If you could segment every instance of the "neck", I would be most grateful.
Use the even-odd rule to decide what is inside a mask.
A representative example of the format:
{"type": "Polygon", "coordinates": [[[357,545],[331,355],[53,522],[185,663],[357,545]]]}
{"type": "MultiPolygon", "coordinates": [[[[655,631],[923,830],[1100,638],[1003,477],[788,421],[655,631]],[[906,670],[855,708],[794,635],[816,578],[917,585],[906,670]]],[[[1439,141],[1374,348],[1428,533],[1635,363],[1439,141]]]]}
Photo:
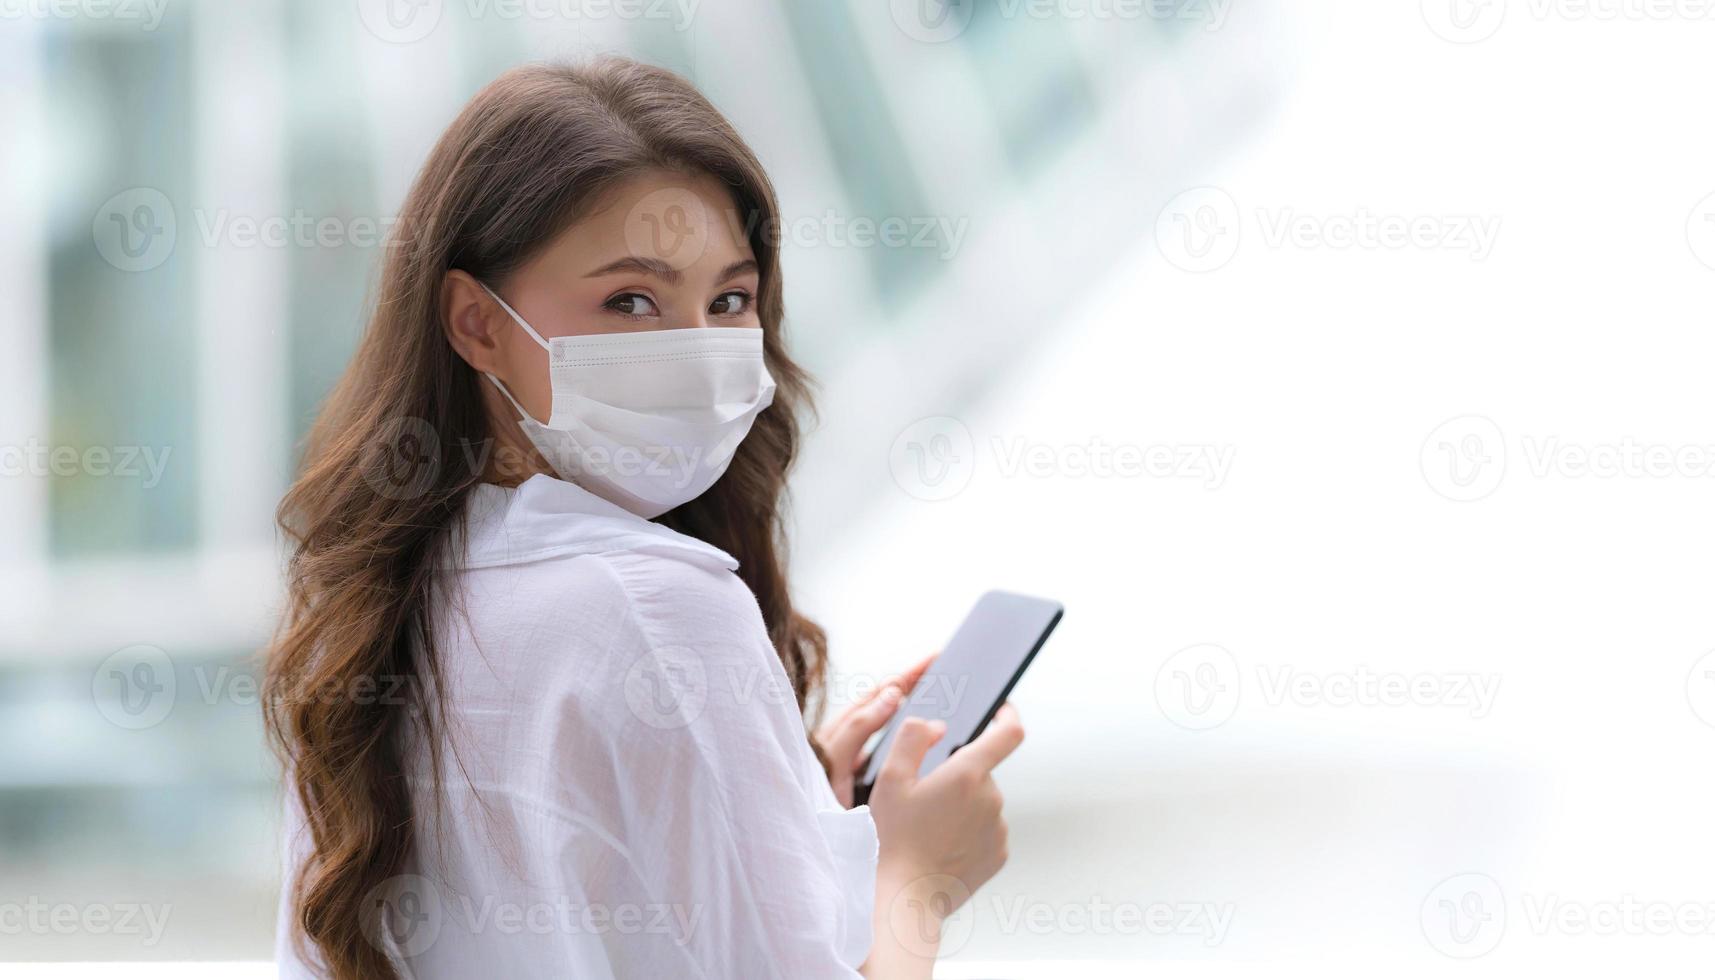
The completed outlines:
{"type": "Polygon", "coordinates": [[[517,411],[500,392],[485,380],[483,385],[485,406],[491,435],[483,462],[482,481],[504,487],[516,487],[537,474],[554,475],[551,468],[519,428],[517,411]]]}

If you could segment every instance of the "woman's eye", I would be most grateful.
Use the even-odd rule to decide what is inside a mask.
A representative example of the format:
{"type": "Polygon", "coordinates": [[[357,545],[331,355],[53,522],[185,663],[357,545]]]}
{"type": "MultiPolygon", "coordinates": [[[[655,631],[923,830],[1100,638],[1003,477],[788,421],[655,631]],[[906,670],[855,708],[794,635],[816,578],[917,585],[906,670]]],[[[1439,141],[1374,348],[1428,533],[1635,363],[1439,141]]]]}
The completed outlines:
{"type": "Polygon", "coordinates": [[[652,300],[642,294],[634,293],[625,293],[614,297],[605,304],[606,308],[627,316],[644,317],[658,315],[658,310],[652,300]]]}
{"type": "Polygon", "coordinates": [[[740,315],[749,311],[750,297],[748,293],[741,291],[732,291],[719,296],[711,305],[708,312],[712,315],[723,315],[727,316],[740,315]]]}

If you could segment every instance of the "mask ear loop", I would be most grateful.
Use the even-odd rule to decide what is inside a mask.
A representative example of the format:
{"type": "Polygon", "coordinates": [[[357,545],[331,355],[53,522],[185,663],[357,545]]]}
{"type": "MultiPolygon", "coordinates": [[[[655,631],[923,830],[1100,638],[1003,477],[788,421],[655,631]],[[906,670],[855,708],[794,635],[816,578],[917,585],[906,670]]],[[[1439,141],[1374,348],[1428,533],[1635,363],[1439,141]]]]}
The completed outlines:
{"type": "Polygon", "coordinates": [[[506,386],[494,374],[485,372],[486,376],[518,413],[522,420],[536,421],[510,393],[506,386]]]}
{"type": "MultiPolygon", "coordinates": [[[[517,324],[525,330],[527,334],[545,350],[551,351],[551,345],[536,331],[504,300],[486,284],[479,282],[485,292],[501,306],[517,324]]],[[[511,394],[507,388],[494,374],[485,372],[485,376],[493,383],[522,418],[534,421],[534,419],[511,394]]]]}
{"type": "Polygon", "coordinates": [[[479,283],[486,293],[501,306],[520,327],[545,350],[551,350],[550,343],[536,331],[503,299],[486,284],[479,283]]]}

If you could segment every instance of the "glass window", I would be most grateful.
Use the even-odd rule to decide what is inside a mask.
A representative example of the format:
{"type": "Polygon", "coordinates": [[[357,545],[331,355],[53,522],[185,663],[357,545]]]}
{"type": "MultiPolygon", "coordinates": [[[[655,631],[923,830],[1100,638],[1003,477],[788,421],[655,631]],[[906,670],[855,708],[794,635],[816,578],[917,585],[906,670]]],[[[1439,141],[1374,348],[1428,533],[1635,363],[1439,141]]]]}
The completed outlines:
{"type": "Polygon", "coordinates": [[[111,452],[115,474],[122,454],[150,451],[167,461],[156,486],[147,477],[104,474],[107,464],[80,465],[78,473],[50,477],[50,552],[66,558],[185,549],[196,543],[197,484],[195,443],[196,325],[185,318],[194,309],[195,223],[175,205],[192,199],[191,86],[185,21],[168,19],[154,32],[63,25],[45,33],[44,90],[54,196],[50,211],[49,283],[52,446],[111,452]]]}

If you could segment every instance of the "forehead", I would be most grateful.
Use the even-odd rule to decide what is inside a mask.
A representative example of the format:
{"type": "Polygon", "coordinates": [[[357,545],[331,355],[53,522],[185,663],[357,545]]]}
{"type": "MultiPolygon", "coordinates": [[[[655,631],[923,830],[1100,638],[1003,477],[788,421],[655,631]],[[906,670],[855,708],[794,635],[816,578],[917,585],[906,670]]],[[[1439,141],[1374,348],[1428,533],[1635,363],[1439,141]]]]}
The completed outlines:
{"type": "Polygon", "coordinates": [[[729,188],[709,174],[656,170],[624,180],[600,195],[589,209],[550,247],[567,259],[594,268],[620,258],[631,257],[661,261],[680,271],[693,271],[701,267],[720,268],[754,256],[747,234],[747,222],[729,188]]]}

